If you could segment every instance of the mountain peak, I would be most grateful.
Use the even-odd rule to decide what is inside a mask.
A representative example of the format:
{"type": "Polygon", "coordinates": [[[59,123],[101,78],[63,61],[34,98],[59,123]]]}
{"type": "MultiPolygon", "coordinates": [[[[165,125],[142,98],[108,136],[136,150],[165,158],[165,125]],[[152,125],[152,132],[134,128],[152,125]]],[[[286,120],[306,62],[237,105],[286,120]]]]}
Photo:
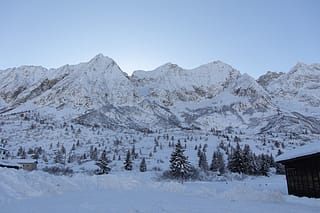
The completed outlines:
{"type": "Polygon", "coordinates": [[[303,67],[308,66],[308,65],[302,62],[297,62],[295,66],[293,67],[303,67]]]}
{"type": "Polygon", "coordinates": [[[158,70],[164,70],[166,71],[171,70],[178,70],[183,69],[176,64],[174,64],[170,62],[169,62],[167,63],[166,63],[155,69],[158,70]]]}
{"type": "Polygon", "coordinates": [[[111,58],[107,57],[100,53],[100,54],[97,55],[88,62],[79,64],[79,66],[81,66],[83,70],[90,70],[95,72],[99,72],[104,75],[104,74],[108,73],[109,74],[113,73],[115,75],[119,75],[124,76],[127,78],[128,77],[127,73],[123,72],[116,62],[111,58]]]}
{"type": "Polygon", "coordinates": [[[298,62],[295,66],[291,68],[291,69],[288,73],[288,75],[292,76],[293,75],[302,75],[306,76],[307,75],[317,76],[320,74],[316,71],[320,71],[320,69],[319,64],[315,64],[309,65],[304,63],[298,62]]]}
{"type": "Polygon", "coordinates": [[[115,63],[114,60],[106,56],[105,56],[101,53],[92,58],[89,62],[90,64],[95,63],[107,63],[107,64],[111,63],[115,63]]]}
{"type": "Polygon", "coordinates": [[[213,61],[206,64],[201,65],[198,67],[194,69],[203,68],[211,70],[222,69],[220,70],[229,69],[234,69],[230,65],[223,62],[219,60],[215,60],[217,61],[213,61]]]}
{"type": "Polygon", "coordinates": [[[212,61],[206,64],[208,65],[213,64],[217,65],[218,64],[223,64],[223,65],[227,63],[223,63],[225,62],[218,60],[214,60],[216,61],[212,61]]]}

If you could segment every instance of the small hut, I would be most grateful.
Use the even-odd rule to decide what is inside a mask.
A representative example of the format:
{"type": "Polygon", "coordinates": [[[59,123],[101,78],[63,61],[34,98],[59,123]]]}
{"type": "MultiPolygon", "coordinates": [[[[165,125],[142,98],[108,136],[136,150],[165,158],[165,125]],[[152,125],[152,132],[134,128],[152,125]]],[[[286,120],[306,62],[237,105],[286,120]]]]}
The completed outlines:
{"type": "Polygon", "coordinates": [[[10,160],[0,161],[0,167],[11,168],[17,169],[21,169],[29,171],[32,171],[37,169],[37,161],[32,160],[20,159],[12,159],[10,160]]]}
{"type": "Polygon", "coordinates": [[[276,161],[281,164],[285,165],[286,177],[287,183],[288,193],[292,195],[309,197],[320,198],[320,143],[316,142],[308,145],[303,146],[287,152],[277,157],[276,161]]]}
{"type": "Polygon", "coordinates": [[[32,171],[37,169],[37,164],[38,162],[36,161],[24,160],[20,160],[16,162],[20,165],[21,165],[22,169],[29,171],[32,171]]]}

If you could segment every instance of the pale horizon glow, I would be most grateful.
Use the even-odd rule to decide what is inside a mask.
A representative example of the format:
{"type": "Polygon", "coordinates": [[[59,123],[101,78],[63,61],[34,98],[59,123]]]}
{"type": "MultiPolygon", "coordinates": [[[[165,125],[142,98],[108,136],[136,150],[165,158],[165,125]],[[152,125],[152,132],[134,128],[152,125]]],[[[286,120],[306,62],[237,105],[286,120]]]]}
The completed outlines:
{"type": "Polygon", "coordinates": [[[53,1],[39,0],[5,0],[0,2],[0,70],[23,65],[37,65],[49,68],[55,68],[68,64],[75,64],[88,61],[96,55],[100,53],[115,60],[122,70],[130,74],[135,70],[152,70],[168,62],[174,63],[184,68],[189,69],[214,61],[219,60],[232,66],[242,73],[247,73],[256,78],[268,71],[287,72],[298,62],[310,64],[315,63],[320,63],[320,22],[320,1],[314,0],[238,0],[211,1],[179,0],[134,0],[105,1],[95,0],[57,0],[53,1]]]}

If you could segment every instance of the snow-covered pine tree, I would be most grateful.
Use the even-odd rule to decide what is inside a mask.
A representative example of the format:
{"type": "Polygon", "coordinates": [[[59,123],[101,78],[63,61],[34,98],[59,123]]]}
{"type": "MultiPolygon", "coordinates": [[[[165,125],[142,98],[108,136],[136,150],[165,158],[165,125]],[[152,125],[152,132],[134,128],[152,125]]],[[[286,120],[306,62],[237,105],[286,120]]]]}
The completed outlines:
{"type": "Polygon", "coordinates": [[[264,154],[261,154],[261,156],[260,154],[258,158],[259,162],[259,170],[258,170],[260,175],[268,176],[269,168],[270,170],[270,165],[267,158],[264,154]]]}
{"type": "Polygon", "coordinates": [[[98,159],[98,152],[97,147],[94,147],[94,149],[92,145],[90,148],[90,159],[93,160],[97,161],[98,159]]]}
{"type": "Polygon", "coordinates": [[[198,147],[197,156],[200,157],[201,155],[201,148],[199,148],[201,145],[198,147]]]}
{"type": "Polygon", "coordinates": [[[125,158],[124,166],[125,170],[132,170],[132,166],[131,155],[130,150],[127,151],[126,160],[125,158]]]}
{"type": "Polygon", "coordinates": [[[64,164],[64,155],[60,149],[56,151],[54,158],[54,163],[57,163],[64,164]]]}
{"type": "Polygon", "coordinates": [[[147,171],[147,168],[145,158],[142,158],[142,160],[140,164],[140,171],[143,172],[147,171]]]}
{"type": "Polygon", "coordinates": [[[210,166],[210,170],[214,172],[218,171],[218,160],[217,153],[215,150],[213,153],[212,160],[210,166]]]}
{"type": "Polygon", "coordinates": [[[223,154],[218,147],[217,151],[215,151],[213,152],[213,156],[212,161],[210,166],[210,170],[214,172],[218,172],[220,174],[224,174],[225,172],[225,163],[223,158],[223,154]]]}
{"type": "Polygon", "coordinates": [[[178,143],[175,146],[175,150],[172,152],[170,162],[170,173],[172,177],[181,181],[182,182],[186,180],[191,174],[193,170],[193,168],[188,159],[184,154],[184,150],[180,142],[176,142],[178,143]]]}
{"type": "Polygon", "coordinates": [[[136,153],[135,150],[135,145],[133,145],[131,151],[131,157],[134,159],[136,153]]]}
{"type": "Polygon", "coordinates": [[[244,171],[245,174],[250,174],[248,175],[254,174],[255,170],[254,165],[255,167],[253,155],[249,145],[246,144],[244,147],[242,154],[243,157],[244,171]]]}
{"type": "Polygon", "coordinates": [[[275,160],[272,154],[271,154],[267,157],[269,157],[269,167],[275,167],[276,163],[275,164],[275,160]]]}
{"type": "Polygon", "coordinates": [[[225,164],[223,156],[223,153],[218,149],[217,153],[219,165],[218,163],[219,167],[218,165],[218,171],[220,175],[225,173],[225,164]]]}
{"type": "Polygon", "coordinates": [[[245,169],[243,160],[242,151],[238,142],[235,149],[230,155],[228,161],[228,168],[231,172],[235,172],[240,174],[245,172],[245,169]]]}
{"type": "Polygon", "coordinates": [[[105,149],[104,149],[101,154],[100,159],[101,160],[105,161],[109,161],[107,157],[107,153],[105,149]]]}
{"type": "Polygon", "coordinates": [[[64,146],[63,145],[62,143],[61,150],[61,152],[64,156],[66,154],[66,150],[64,146]]]}
{"type": "Polygon", "coordinates": [[[109,160],[107,159],[101,159],[95,163],[97,164],[95,165],[99,166],[99,170],[96,171],[96,174],[108,174],[111,170],[112,169],[108,166],[109,160]]]}
{"type": "Polygon", "coordinates": [[[70,163],[71,163],[75,162],[77,158],[75,153],[76,152],[72,151],[68,154],[68,157],[67,162],[70,163]]]}
{"type": "Polygon", "coordinates": [[[279,163],[275,163],[276,173],[277,174],[281,174],[281,175],[285,174],[285,166],[279,163]]]}
{"type": "Polygon", "coordinates": [[[206,155],[206,151],[205,153],[204,151],[200,153],[199,160],[199,168],[204,171],[207,171],[209,167],[208,164],[206,155]]]}
{"type": "Polygon", "coordinates": [[[277,155],[275,156],[278,156],[284,153],[280,150],[282,149],[278,149],[277,155]]]}
{"type": "Polygon", "coordinates": [[[19,157],[22,156],[24,149],[20,146],[17,152],[17,156],[19,157]]]}

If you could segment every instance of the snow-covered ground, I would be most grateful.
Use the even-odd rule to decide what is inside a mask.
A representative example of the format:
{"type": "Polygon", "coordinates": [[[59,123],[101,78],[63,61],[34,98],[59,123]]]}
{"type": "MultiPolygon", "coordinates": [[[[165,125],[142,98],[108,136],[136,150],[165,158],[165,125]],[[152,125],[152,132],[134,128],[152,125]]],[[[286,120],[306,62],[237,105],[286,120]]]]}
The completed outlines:
{"type": "Polygon", "coordinates": [[[285,176],[257,177],[249,177],[243,180],[200,182],[187,182],[183,184],[169,181],[159,181],[156,174],[152,172],[142,173],[136,172],[118,172],[100,176],[91,176],[83,174],[77,174],[71,177],[65,176],[55,176],[39,171],[29,172],[0,168],[0,212],[6,213],[17,212],[29,213],[46,212],[66,212],[71,213],[104,212],[260,212],[305,212],[320,212],[320,199],[300,198],[287,195],[285,176]]]}

